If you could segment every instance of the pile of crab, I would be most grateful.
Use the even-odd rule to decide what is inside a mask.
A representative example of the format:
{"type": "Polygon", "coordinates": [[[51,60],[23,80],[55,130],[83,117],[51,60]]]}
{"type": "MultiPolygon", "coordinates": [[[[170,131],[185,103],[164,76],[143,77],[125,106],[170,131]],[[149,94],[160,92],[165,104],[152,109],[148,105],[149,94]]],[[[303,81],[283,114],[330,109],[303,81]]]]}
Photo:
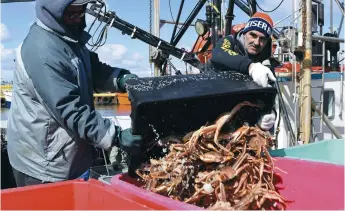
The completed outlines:
{"type": "Polygon", "coordinates": [[[161,159],[151,159],[149,164],[143,164],[136,172],[144,182],[144,188],[151,191],[171,198],[177,200],[209,209],[243,210],[246,209],[286,209],[286,200],[278,193],[274,184],[274,162],[267,149],[271,146],[272,141],[269,134],[256,127],[251,127],[245,124],[234,132],[230,133],[225,133],[221,132],[222,127],[228,122],[241,107],[246,106],[258,106],[246,101],[239,104],[229,113],[219,118],[214,125],[204,126],[198,130],[186,135],[180,143],[171,144],[169,147],[169,153],[161,159]]]}

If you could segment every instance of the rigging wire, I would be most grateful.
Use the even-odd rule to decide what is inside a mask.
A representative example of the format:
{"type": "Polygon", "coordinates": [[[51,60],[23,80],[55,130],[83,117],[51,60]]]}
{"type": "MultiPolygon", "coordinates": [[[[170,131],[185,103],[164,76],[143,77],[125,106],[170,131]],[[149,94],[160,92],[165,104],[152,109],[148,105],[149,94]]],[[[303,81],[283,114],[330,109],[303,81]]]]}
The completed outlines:
{"type": "Polygon", "coordinates": [[[271,10],[265,10],[261,8],[257,2],[256,3],[256,4],[261,11],[268,13],[273,12],[279,8],[282,4],[284,1],[285,0],[281,0],[281,1],[276,8],[275,8],[271,10]]]}
{"type": "MultiPolygon", "coordinates": [[[[89,33],[97,20],[101,22],[106,24],[102,29],[96,41],[92,40],[92,42],[87,44],[96,49],[104,44],[105,41],[103,41],[104,37],[106,40],[107,35],[108,27],[113,27],[118,29],[124,34],[130,35],[134,39],[136,38],[143,41],[151,46],[157,46],[155,47],[168,55],[172,55],[182,60],[187,61],[194,66],[197,62],[194,57],[193,54],[189,53],[184,50],[177,48],[171,44],[154,36],[151,34],[117,17],[113,11],[106,11],[105,5],[97,5],[93,5],[89,12],[92,16],[96,17],[88,31],[89,33]],[[105,11],[103,14],[103,9],[105,11]]],[[[97,31],[101,27],[97,27],[97,31]]],[[[97,1],[103,1],[99,0],[97,1]]]]}
{"type": "Polygon", "coordinates": [[[239,0],[243,5],[248,6],[248,3],[243,0],[239,0]]]}
{"type": "MultiPolygon", "coordinates": [[[[102,22],[101,21],[92,35],[91,40],[90,38],[90,43],[88,42],[87,44],[91,47],[91,51],[96,51],[97,49],[105,44],[107,39],[108,25],[109,27],[110,22],[106,23],[105,24],[101,30],[96,40],[97,41],[94,41],[94,37],[95,37],[97,32],[101,26],[102,24],[102,22]]],[[[106,4],[102,0],[98,0],[98,1],[101,5],[101,7],[98,12],[91,25],[88,30],[88,33],[91,33],[90,32],[98,18],[101,16],[101,12],[102,13],[106,14],[107,12],[106,4]],[[104,11],[101,10],[104,8],[104,11]]]]}
{"type": "MultiPolygon", "coordinates": [[[[175,20],[172,13],[171,2],[171,0],[169,0],[169,8],[171,17],[173,22],[175,22],[175,20]]],[[[180,28],[177,24],[177,28],[180,29],[180,28]]]]}

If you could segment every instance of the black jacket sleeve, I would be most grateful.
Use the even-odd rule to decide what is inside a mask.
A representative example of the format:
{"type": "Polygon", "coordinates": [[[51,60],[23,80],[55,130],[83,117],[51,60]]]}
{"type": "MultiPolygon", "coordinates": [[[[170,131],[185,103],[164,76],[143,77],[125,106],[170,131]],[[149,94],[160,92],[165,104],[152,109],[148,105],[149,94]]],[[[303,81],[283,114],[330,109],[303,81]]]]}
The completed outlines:
{"type": "Polygon", "coordinates": [[[229,36],[222,38],[213,49],[212,52],[211,62],[213,63],[215,67],[219,67],[222,69],[226,69],[239,72],[245,74],[249,74],[248,68],[249,66],[252,62],[250,58],[246,56],[240,55],[239,52],[234,49],[235,44],[235,40],[232,37],[229,36]]]}
{"type": "Polygon", "coordinates": [[[96,92],[123,92],[127,91],[125,90],[120,89],[117,82],[119,77],[125,74],[130,74],[130,71],[125,69],[113,67],[101,62],[98,57],[98,54],[90,51],[91,71],[92,71],[93,83],[93,87],[96,92]]]}

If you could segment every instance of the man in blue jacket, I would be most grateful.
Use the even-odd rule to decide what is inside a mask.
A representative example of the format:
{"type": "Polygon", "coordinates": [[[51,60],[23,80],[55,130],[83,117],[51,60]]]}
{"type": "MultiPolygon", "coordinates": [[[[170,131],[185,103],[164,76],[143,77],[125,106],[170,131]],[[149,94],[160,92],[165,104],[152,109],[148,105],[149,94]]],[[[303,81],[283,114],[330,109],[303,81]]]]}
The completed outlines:
{"type": "Polygon", "coordinates": [[[139,153],[143,138],[131,134],[131,129],[123,130],[108,119],[102,117],[95,109],[93,103],[93,91],[126,92],[126,80],[137,76],[124,69],[112,67],[99,61],[97,54],[88,50],[85,44],[91,36],[84,31],[85,25],[85,9],[90,0],[36,0],[36,9],[37,21],[32,25],[28,34],[17,50],[12,101],[8,122],[8,149],[9,159],[12,166],[17,185],[22,186],[51,182],[61,181],[78,178],[91,167],[93,146],[108,150],[112,147],[116,146],[131,154],[139,153]]]}
{"type": "MultiPolygon", "coordinates": [[[[257,12],[250,19],[244,28],[233,36],[234,35],[227,36],[220,40],[212,51],[212,56],[209,62],[218,70],[231,70],[246,74],[251,76],[254,82],[263,87],[270,86],[269,81],[270,79],[272,82],[276,81],[273,70],[266,66],[270,66],[269,59],[272,54],[272,42],[271,37],[273,30],[273,22],[269,15],[265,13],[257,12]]],[[[275,110],[271,113],[263,116],[259,124],[262,129],[267,130],[271,129],[274,125],[276,117],[275,110]]]]}

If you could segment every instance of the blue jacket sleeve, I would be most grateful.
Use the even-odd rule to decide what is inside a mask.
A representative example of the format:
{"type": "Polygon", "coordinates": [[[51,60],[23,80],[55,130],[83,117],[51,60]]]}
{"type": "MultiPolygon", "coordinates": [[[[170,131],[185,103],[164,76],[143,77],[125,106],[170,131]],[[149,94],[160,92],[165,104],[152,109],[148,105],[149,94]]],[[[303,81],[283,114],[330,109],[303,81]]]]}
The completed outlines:
{"type": "Polygon", "coordinates": [[[127,91],[126,90],[122,90],[118,85],[118,78],[123,75],[125,74],[129,74],[131,72],[127,70],[120,68],[112,67],[104,63],[100,62],[99,58],[97,53],[93,52],[90,51],[91,71],[92,71],[93,83],[93,87],[96,92],[119,92],[123,93],[127,91]]]}
{"type": "Polygon", "coordinates": [[[223,69],[227,69],[240,72],[241,73],[245,74],[249,74],[248,66],[249,68],[249,66],[252,62],[250,58],[249,57],[240,55],[234,50],[235,42],[231,37],[227,36],[227,37],[222,38],[213,49],[212,52],[211,62],[217,66],[222,68],[223,69]]]}
{"type": "Polygon", "coordinates": [[[42,101],[41,103],[61,125],[65,129],[73,136],[87,141],[94,146],[107,149],[114,145],[114,141],[118,134],[118,129],[113,122],[108,119],[104,118],[90,105],[81,102],[80,87],[78,81],[78,74],[76,70],[65,53],[58,50],[51,50],[44,55],[23,55],[23,61],[26,60],[25,65],[26,71],[33,82],[35,88],[42,101]]]}

